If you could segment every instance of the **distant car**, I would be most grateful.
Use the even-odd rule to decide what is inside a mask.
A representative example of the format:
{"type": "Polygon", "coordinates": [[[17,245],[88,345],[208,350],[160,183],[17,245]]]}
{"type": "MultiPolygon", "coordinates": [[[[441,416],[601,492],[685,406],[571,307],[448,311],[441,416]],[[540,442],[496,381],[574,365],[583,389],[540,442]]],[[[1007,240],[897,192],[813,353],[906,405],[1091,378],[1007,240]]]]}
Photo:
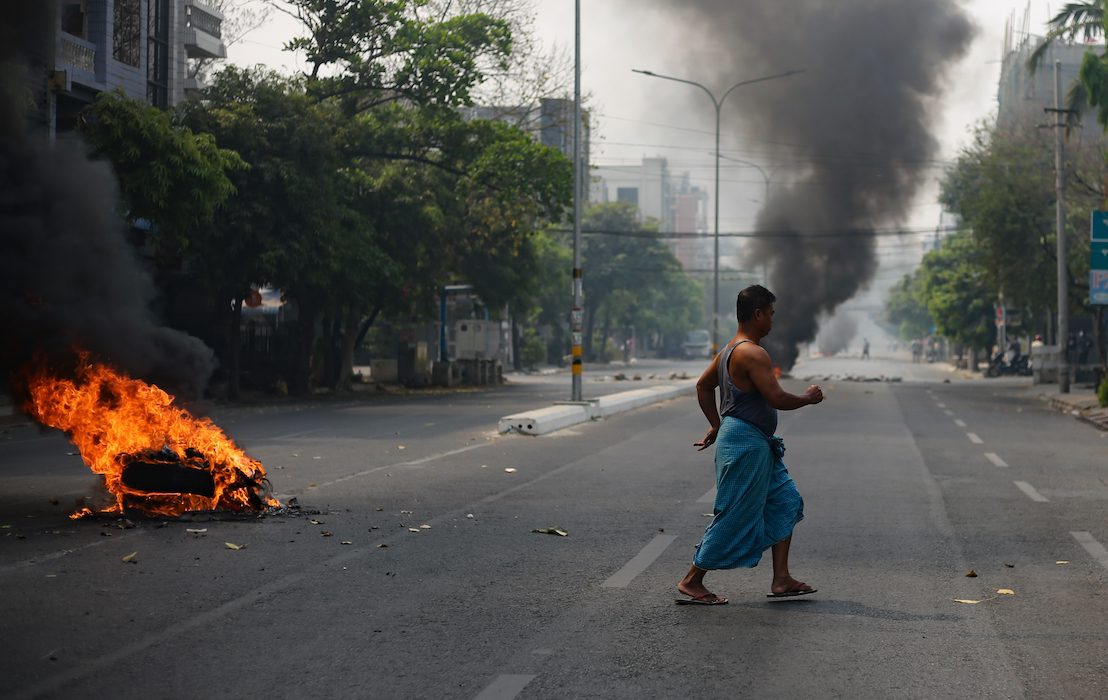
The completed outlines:
{"type": "Polygon", "coordinates": [[[682,357],[685,359],[710,359],[712,356],[712,346],[710,334],[709,330],[694,330],[688,332],[682,345],[682,357]]]}

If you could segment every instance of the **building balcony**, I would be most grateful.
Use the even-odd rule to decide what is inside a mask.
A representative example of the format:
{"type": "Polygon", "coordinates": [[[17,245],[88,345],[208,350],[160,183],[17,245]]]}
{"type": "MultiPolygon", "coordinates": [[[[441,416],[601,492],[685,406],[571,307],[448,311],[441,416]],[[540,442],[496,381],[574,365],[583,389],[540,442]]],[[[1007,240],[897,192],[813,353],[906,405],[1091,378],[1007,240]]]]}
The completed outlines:
{"type": "Polygon", "coordinates": [[[58,32],[57,52],[55,62],[56,71],[59,78],[64,75],[65,84],[57,86],[67,91],[71,90],[74,82],[96,89],[102,88],[96,77],[96,60],[97,48],[95,44],[64,32],[58,32]]]}
{"type": "Polygon", "coordinates": [[[188,58],[225,58],[227,54],[221,35],[223,16],[219,11],[192,0],[187,0],[185,7],[185,19],[184,44],[188,58]]]}

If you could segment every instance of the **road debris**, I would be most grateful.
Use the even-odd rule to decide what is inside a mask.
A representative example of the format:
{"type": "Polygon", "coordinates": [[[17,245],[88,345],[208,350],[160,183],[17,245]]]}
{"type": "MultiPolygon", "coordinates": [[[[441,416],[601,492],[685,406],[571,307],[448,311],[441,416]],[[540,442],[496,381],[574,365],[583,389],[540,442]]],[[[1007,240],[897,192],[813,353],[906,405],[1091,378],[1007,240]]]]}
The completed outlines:
{"type": "Polygon", "coordinates": [[[556,535],[562,537],[567,537],[569,533],[561,528],[538,528],[533,530],[530,532],[541,534],[556,535]]]}
{"type": "Polygon", "coordinates": [[[384,543],[382,543],[377,545],[377,548],[388,548],[389,545],[384,543]]]}
{"type": "Polygon", "coordinates": [[[1068,560],[1058,560],[1054,563],[1057,565],[1067,565],[1071,562],[1068,560]]]}
{"type": "Polygon", "coordinates": [[[417,534],[421,532],[419,528],[408,527],[408,531],[412,533],[417,533],[417,534]]]}
{"type": "Polygon", "coordinates": [[[978,577],[978,575],[976,571],[972,569],[970,569],[965,575],[965,577],[973,578],[978,577]]]}
{"type": "Polygon", "coordinates": [[[1011,589],[1006,588],[1002,588],[995,591],[999,595],[1005,595],[1012,596],[1016,595],[1015,591],[1011,589]]]}
{"type": "Polygon", "coordinates": [[[507,468],[503,470],[507,473],[516,473],[518,469],[511,467],[507,468]]]}
{"type": "Polygon", "coordinates": [[[467,520],[468,519],[473,519],[475,518],[474,514],[470,513],[466,515],[467,520]]]}
{"type": "Polygon", "coordinates": [[[331,531],[325,530],[321,530],[320,533],[322,537],[332,537],[334,533],[331,531]]]}
{"type": "Polygon", "coordinates": [[[351,545],[353,544],[352,541],[350,541],[344,540],[339,543],[342,545],[351,545]]]}
{"type": "Polygon", "coordinates": [[[137,563],[136,559],[137,551],[134,551],[122,557],[121,561],[125,563],[137,563]]]}
{"type": "Polygon", "coordinates": [[[230,542],[223,542],[226,548],[234,551],[238,551],[244,549],[247,545],[242,545],[230,542]]]}
{"type": "Polygon", "coordinates": [[[316,519],[309,519],[309,523],[315,525],[321,525],[325,523],[316,519]]]}
{"type": "Polygon", "coordinates": [[[196,529],[192,528],[187,528],[186,532],[198,537],[202,537],[206,532],[207,534],[207,529],[205,528],[196,529]]]}
{"type": "Polygon", "coordinates": [[[425,530],[431,529],[431,526],[428,524],[421,524],[419,527],[420,529],[425,530]]]}

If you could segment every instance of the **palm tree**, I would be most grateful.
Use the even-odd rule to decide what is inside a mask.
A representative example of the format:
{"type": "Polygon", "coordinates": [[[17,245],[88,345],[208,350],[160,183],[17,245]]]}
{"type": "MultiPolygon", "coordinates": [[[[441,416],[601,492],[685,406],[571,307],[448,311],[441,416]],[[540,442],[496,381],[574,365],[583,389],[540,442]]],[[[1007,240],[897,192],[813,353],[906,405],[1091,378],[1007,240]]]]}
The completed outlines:
{"type": "MultiPolygon", "coordinates": [[[[1071,42],[1080,36],[1084,42],[1089,43],[1101,38],[1105,35],[1105,0],[1084,0],[1067,3],[1048,23],[1049,31],[1032,52],[1025,64],[1032,75],[1040,68],[1051,47],[1059,40],[1071,42]]],[[[1080,79],[1075,79],[1069,87],[1065,100],[1067,112],[1067,131],[1077,125],[1081,109],[1088,104],[1088,91],[1080,79]]]]}

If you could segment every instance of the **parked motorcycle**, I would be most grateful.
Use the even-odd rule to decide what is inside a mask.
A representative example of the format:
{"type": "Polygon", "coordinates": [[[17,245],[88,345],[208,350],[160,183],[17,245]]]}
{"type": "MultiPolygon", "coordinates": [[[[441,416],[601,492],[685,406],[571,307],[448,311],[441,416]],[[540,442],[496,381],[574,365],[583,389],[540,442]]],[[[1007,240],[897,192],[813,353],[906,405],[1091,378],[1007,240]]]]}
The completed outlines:
{"type": "Polygon", "coordinates": [[[1032,376],[1032,369],[1029,356],[1020,354],[1013,357],[1008,353],[1001,351],[994,354],[985,373],[985,377],[1014,376],[1032,376]]]}

